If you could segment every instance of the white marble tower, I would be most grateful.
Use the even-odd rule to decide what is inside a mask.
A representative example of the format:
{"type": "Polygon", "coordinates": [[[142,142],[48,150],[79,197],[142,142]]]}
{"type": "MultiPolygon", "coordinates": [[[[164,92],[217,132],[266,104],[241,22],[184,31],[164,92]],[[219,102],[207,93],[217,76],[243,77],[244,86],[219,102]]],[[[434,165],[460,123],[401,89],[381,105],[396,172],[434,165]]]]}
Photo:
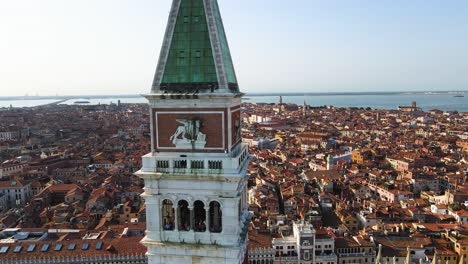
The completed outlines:
{"type": "Polygon", "coordinates": [[[145,96],[149,100],[151,124],[151,152],[143,157],[143,167],[136,174],[145,180],[144,196],[146,203],[147,227],[146,237],[141,241],[148,249],[147,253],[150,264],[198,263],[238,264],[243,262],[246,254],[247,228],[251,216],[248,211],[246,170],[250,159],[247,146],[242,143],[241,132],[241,98],[233,65],[218,5],[216,0],[174,0],[170,14],[167,28],[151,93],[145,96]]]}

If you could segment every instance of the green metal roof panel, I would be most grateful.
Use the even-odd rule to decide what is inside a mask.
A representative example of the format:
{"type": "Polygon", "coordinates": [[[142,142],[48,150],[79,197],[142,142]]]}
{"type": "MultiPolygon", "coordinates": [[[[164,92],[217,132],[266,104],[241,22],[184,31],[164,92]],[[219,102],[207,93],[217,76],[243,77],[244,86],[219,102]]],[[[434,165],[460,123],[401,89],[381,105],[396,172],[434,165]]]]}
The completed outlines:
{"type": "Polygon", "coordinates": [[[237,84],[237,81],[231,55],[228,43],[223,24],[219,7],[217,1],[214,1],[214,11],[216,23],[217,28],[219,36],[219,42],[220,40],[224,61],[224,65],[228,83],[233,84],[237,84]]]}
{"type": "Polygon", "coordinates": [[[166,89],[172,90],[171,87],[177,89],[184,86],[190,86],[194,87],[201,86],[205,86],[206,84],[217,85],[218,81],[213,55],[205,12],[203,0],[181,0],[179,11],[164,72],[161,85],[166,87],[166,89]]]}
{"type": "Polygon", "coordinates": [[[153,84],[152,92],[157,93],[161,92],[168,93],[202,93],[217,90],[221,93],[240,93],[235,72],[217,0],[173,0],[167,28],[153,84]]]}

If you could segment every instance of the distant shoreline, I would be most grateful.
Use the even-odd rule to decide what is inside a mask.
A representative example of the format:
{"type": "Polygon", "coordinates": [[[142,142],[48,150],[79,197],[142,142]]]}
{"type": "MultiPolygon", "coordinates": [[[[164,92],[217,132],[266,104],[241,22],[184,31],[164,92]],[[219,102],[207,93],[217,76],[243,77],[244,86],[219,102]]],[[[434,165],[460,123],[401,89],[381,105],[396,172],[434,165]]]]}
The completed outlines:
{"type": "MultiPolygon", "coordinates": [[[[348,96],[371,95],[380,95],[384,96],[393,95],[447,95],[468,94],[468,91],[419,91],[417,92],[341,92],[319,93],[314,92],[298,93],[246,93],[246,96],[253,97],[276,96],[348,96]]],[[[17,100],[48,100],[53,99],[59,100],[82,99],[94,99],[117,98],[138,98],[143,96],[134,94],[132,95],[83,95],[79,96],[75,95],[65,96],[0,96],[0,101],[17,100]]]]}

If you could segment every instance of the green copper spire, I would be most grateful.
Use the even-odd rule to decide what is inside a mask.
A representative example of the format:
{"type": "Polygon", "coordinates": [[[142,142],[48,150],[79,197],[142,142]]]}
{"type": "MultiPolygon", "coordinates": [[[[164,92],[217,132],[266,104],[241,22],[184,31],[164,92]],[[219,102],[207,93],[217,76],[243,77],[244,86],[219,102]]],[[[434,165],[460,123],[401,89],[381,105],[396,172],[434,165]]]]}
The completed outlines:
{"type": "Polygon", "coordinates": [[[152,89],[152,93],[239,93],[239,89],[219,8],[216,0],[174,0],[172,7],[155,77],[152,89]]]}

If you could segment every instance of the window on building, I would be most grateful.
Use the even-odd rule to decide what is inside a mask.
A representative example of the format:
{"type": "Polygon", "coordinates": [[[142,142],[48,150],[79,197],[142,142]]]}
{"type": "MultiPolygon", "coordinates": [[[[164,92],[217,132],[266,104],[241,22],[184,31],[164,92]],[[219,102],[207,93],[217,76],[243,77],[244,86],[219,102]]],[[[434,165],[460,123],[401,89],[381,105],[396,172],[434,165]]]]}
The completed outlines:
{"type": "Polygon", "coordinates": [[[197,232],[205,232],[206,230],[206,211],[204,207],[204,203],[200,201],[195,201],[194,206],[194,231],[197,232]]]}
{"type": "MultiPolygon", "coordinates": [[[[184,59],[185,57],[185,51],[180,51],[179,54],[179,59],[184,59]]],[[[183,61],[184,60],[180,61],[183,62],[183,61]]]]}
{"type": "Polygon", "coordinates": [[[222,230],[222,213],[221,208],[219,203],[215,201],[214,201],[210,203],[210,207],[209,216],[210,216],[209,223],[210,227],[210,232],[216,233],[220,233],[222,230]]]}
{"type": "Polygon", "coordinates": [[[17,253],[21,252],[22,248],[22,246],[16,246],[13,252],[16,253],[17,253]]]}
{"type": "Polygon", "coordinates": [[[164,230],[174,230],[174,220],[175,214],[172,201],[166,199],[166,200],[163,201],[162,206],[163,226],[164,230]]]}
{"type": "Polygon", "coordinates": [[[184,200],[182,200],[178,202],[178,227],[179,231],[189,231],[191,226],[189,225],[191,224],[190,219],[190,212],[188,202],[184,200]]]}
{"type": "Polygon", "coordinates": [[[9,246],[3,246],[0,250],[0,254],[4,254],[7,253],[7,252],[9,248],[9,246]]]}

